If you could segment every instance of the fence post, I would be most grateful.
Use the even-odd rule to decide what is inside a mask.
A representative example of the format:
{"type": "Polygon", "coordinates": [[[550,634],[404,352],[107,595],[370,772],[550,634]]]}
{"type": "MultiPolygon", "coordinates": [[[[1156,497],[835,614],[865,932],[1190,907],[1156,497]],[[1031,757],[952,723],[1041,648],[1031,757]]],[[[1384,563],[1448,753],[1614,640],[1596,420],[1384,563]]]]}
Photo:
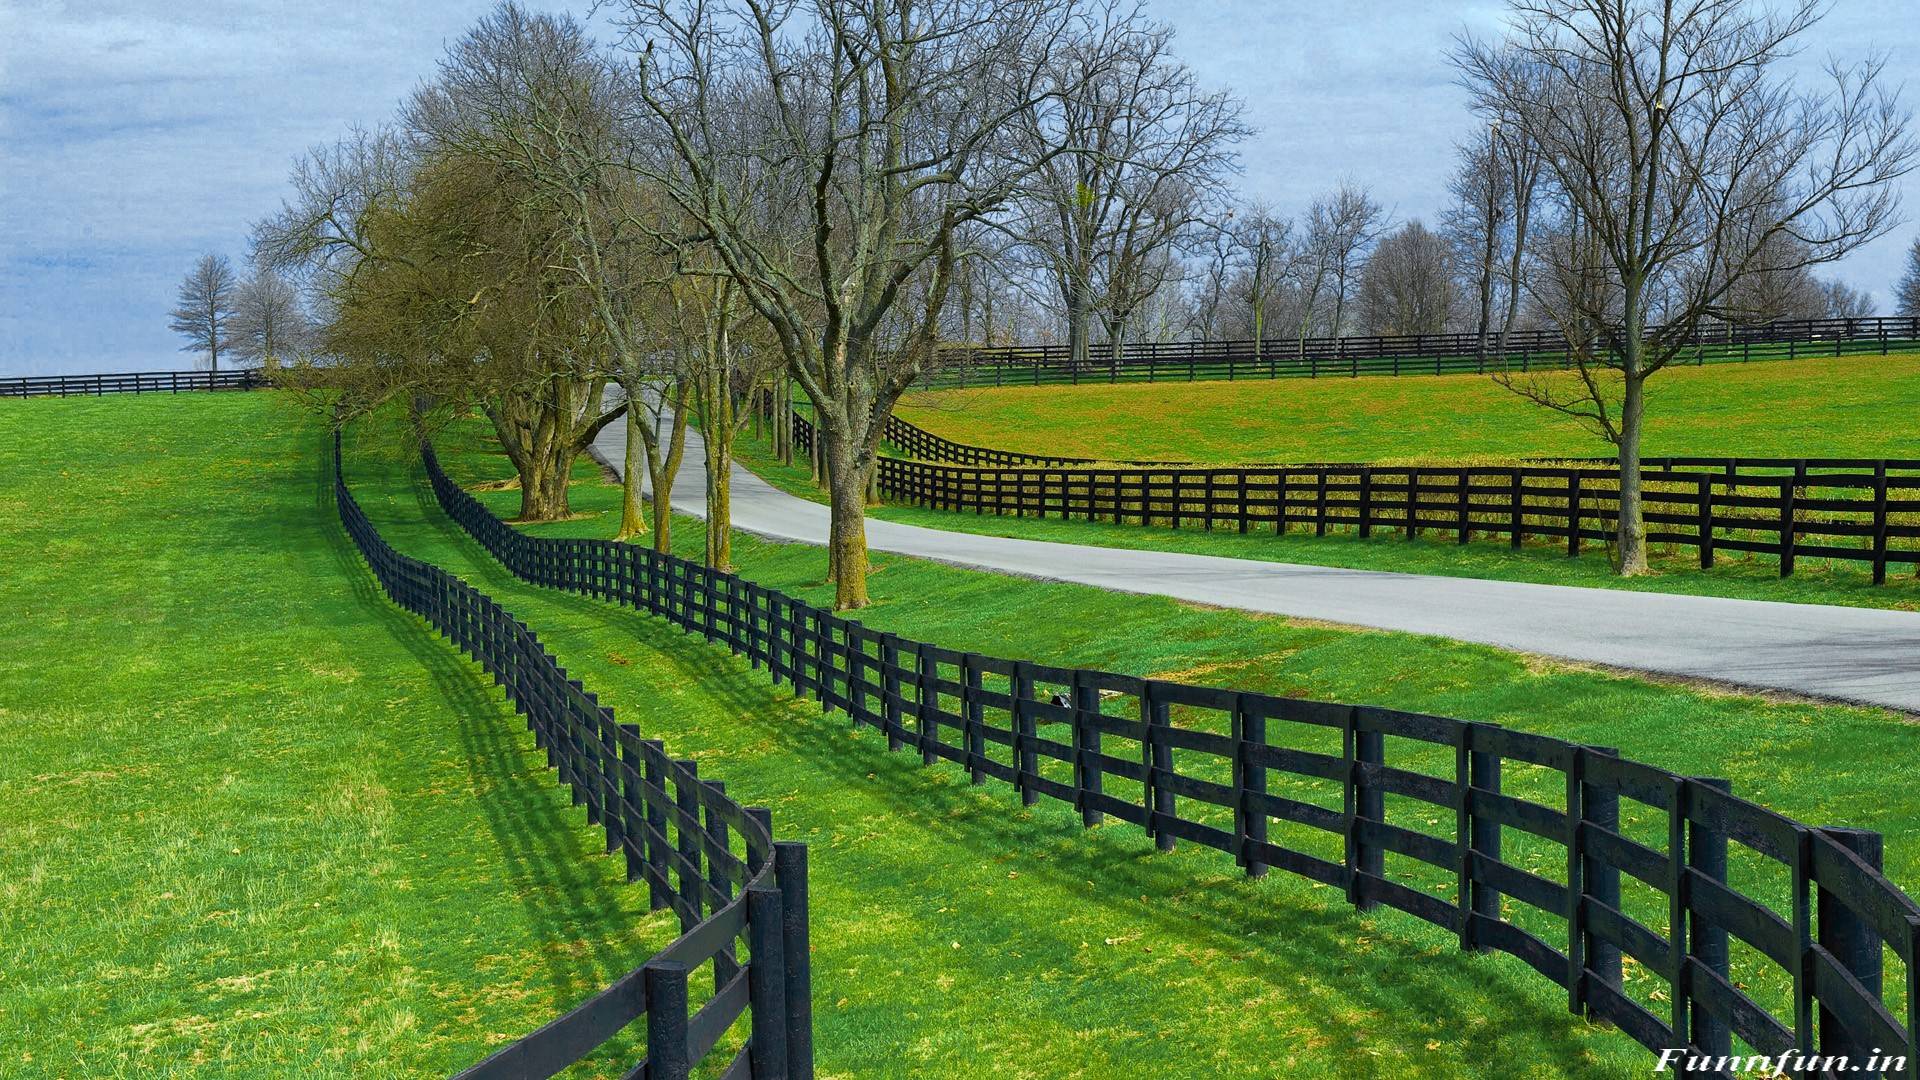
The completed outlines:
{"type": "Polygon", "coordinates": [[[1418,511],[1420,490],[1421,470],[1414,468],[1410,468],[1406,471],[1407,485],[1405,500],[1405,510],[1404,539],[1411,541],[1416,538],[1418,526],[1418,511]]]}
{"type": "Polygon", "coordinates": [[[688,967],[680,962],[656,958],[648,961],[642,969],[646,1003],[648,1080],[686,1080],[690,1072],[688,1037],[688,967]]]}
{"type": "Polygon", "coordinates": [[[1510,533],[1510,547],[1517,549],[1522,546],[1525,531],[1524,514],[1524,490],[1522,473],[1519,468],[1512,468],[1509,475],[1511,528],[1510,533]]]}
{"type": "Polygon", "coordinates": [[[918,695],[916,721],[916,732],[923,765],[932,765],[937,757],[934,748],[938,738],[938,665],[933,656],[923,647],[918,655],[918,695]]]}
{"type": "Polygon", "coordinates": [[[1315,537],[1325,537],[1328,520],[1327,512],[1328,480],[1328,471],[1324,467],[1317,470],[1317,499],[1315,509],[1315,537]]]}
{"type": "Polygon", "coordinates": [[[898,751],[904,744],[901,717],[901,702],[899,670],[899,638],[892,634],[884,634],[881,640],[882,690],[883,726],[886,734],[888,751],[898,751]]]}
{"type": "Polygon", "coordinates": [[[1466,761],[1462,810],[1463,869],[1459,901],[1462,907],[1462,945],[1474,951],[1488,951],[1489,947],[1481,944],[1475,920],[1501,921],[1501,899],[1498,891],[1478,878],[1474,864],[1481,858],[1498,863],[1501,857],[1502,829],[1498,818],[1479,815],[1473,811],[1474,791],[1497,796],[1501,791],[1501,759],[1498,752],[1476,748],[1473,733],[1481,729],[1480,725],[1466,724],[1462,749],[1466,761]]]}
{"type": "Polygon", "coordinates": [[[1579,555],[1581,540],[1581,495],[1582,479],[1578,469],[1570,471],[1568,493],[1568,520],[1569,524],[1568,545],[1568,557],[1575,557],[1579,555]]]}
{"type": "Polygon", "coordinates": [[[1459,531],[1457,543],[1465,545],[1469,542],[1471,530],[1470,470],[1463,468],[1458,473],[1459,490],[1458,495],[1459,531]]]}
{"type": "Polygon", "coordinates": [[[782,894],[775,885],[754,883],[745,890],[749,952],[748,991],[752,1020],[748,1049],[751,1076],[757,1078],[780,1078],[787,1074],[787,1021],[784,994],[786,974],[782,945],[782,894]]]}
{"type": "Polygon", "coordinates": [[[1360,538],[1365,539],[1371,536],[1371,470],[1364,468],[1360,470],[1359,488],[1358,529],[1360,538]]]}
{"type": "MultiPolygon", "coordinates": [[[[1581,981],[1576,1000],[1588,1016],[1592,1014],[1589,974],[1603,984],[1620,989],[1623,976],[1622,954],[1619,947],[1594,935],[1591,930],[1591,917],[1584,902],[1580,904],[1579,929],[1586,970],[1579,973],[1581,981]]],[[[1585,898],[1617,910],[1621,908],[1621,879],[1619,869],[1589,853],[1590,848],[1584,836],[1580,838],[1582,861],[1581,876],[1585,898]]],[[[1582,828],[1595,827],[1617,832],[1620,826],[1618,791],[1614,788],[1586,783],[1583,772],[1580,799],[1582,828]]],[[[1576,752],[1576,759],[1587,754],[1618,758],[1620,752],[1615,748],[1591,747],[1576,752]]]]}
{"type": "Polygon", "coordinates": [[[1378,822],[1384,818],[1384,792],[1369,774],[1384,761],[1384,735],[1378,731],[1362,731],[1359,726],[1360,708],[1350,707],[1347,714],[1344,740],[1347,760],[1345,858],[1348,873],[1348,900],[1360,911],[1370,911],[1378,906],[1378,901],[1362,897],[1364,876],[1381,877],[1384,870],[1384,850],[1377,845],[1366,842],[1361,834],[1365,822],[1378,822]]]}
{"type": "MultiPolygon", "coordinates": [[[[1727,834],[1696,821],[1688,820],[1687,864],[1694,874],[1723,885],[1727,880],[1729,844],[1727,834]]],[[[1728,931],[1690,913],[1688,919],[1688,954],[1702,967],[1724,978],[1730,976],[1730,956],[1728,931]]],[[[1693,1045],[1708,1056],[1724,1056],[1732,1053],[1732,1035],[1730,1026],[1704,1009],[1689,1008],[1693,1045]]],[[[1692,785],[1731,794],[1732,784],[1727,779],[1692,777],[1692,785]]],[[[1689,985],[1688,998],[1694,996],[1689,985]]]]}
{"type": "Polygon", "coordinates": [[[1143,688],[1141,701],[1145,728],[1143,750],[1146,779],[1143,790],[1148,832],[1155,840],[1158,852],[1172,852],[1176,845],[1176,838],[1159,826],[1160,818],[1175,814],[1174,793],[1162,785],[1160,777],[1172,769],[1171,748],[1159,734],[1169,723],[1169,708],[1154,694],[1153,683],[1149,682],[1143,688]]]}
{"type": "Polygon", "coordinates": [[[1795,544],[1795,518],[1796,478],[1783,478],[1781,483],[1779,528],[1780,546],[1779,575],[1783,578],[1791,576],[1794,572],[1795,544]]]}
{"type": "Polygon", "coordinates": [[[986,775],[982,765],[985,753],[984,724],[983,720],[984,706],[981,697],[983,690],[983,674],[979,664],[981,657],[977,654],[965,653],[962,660],[963,684],[962,704],[963,730],[966,764],[970,785],[985,784],[986,775]]]}
{"type": "Polygon", "coordinates": [[[1088,718],[1100,714],[1101,700],[1098,687],[1084,680],[1086,674],[1080,673],[1072,690],[1075,713],[1073,724],[1073,740],[1075,767],[1075,783],[1081,794],[1080,805],[1083,826],[1088,827],[1101,824],[1105,814],[1086,799],[1085,795],[1102,793],[1102,770],[1098,757],[1102,751],[1102,734],[1097,721],[1088,718]]]}
{"type": "Polygon", "coordinates": [[[1888,495],[1887,466],[1883,460],[1876,463],[1874,484],[1873,537],[1873,561],[1872,565],[1873,583],[1877,585],[1885,584],[1887,567],[1888,495]]]}
{"type": "Polygon", "coordinates": [[[1033,806],[1039,802],[1039,792],[1029,781],[1038,774],[1038,757],[1034,745],[1037,735],[1036,721],[1027,706],[1033,698],[1033,681],[1025,663],[1015,661],[1010,687],[1013,736],[1013,755],[1015,763],[1015,784],[1020,793],[1022,806],[1033,806]]]}
{"type": "MultiPolygon", "coordinates": [[[[1840,896],[1818,887],[1816,894],[1819,945],[1830,953],[1838,965],[1860,982],[1870,1000],[1880,998],[1883,984],[1883,952],[1879,936],[1868,921],[1855,914],[1840,896]]],[[[1819,1011],[1819,1050],[1822,1055],[1849,1055],[1858,1061],[1877,1051],[1858,1033],[1851,1032],[1823,1006],[1819,1011]]],[[[1820,828],[1819,833],[1855,854],[1876,871],[1882,868],[1883,839],[1879,833],[1849,828],[1820,828]]]]}
{"type": "Polygon", "coordinates": [[[1239,860],[1249,878],[1265,877],[1269,867],[1247,848],[1253,843],[1265,843],[1268,838],[1268,814],[1258,800],[1268,792],[1266,766],[1252,758],[1266,745],[1266,717],[1257,711],[1248,709],[1237,694],[1233,720],[1238,730],[1234,771],[1238,774],[1233,785],[1236,790],[1236,833],[1243,845],[1239,860]]]}
{"type": "Polygon", "coordinates": [[[697,761],[687,760],[675,763],[685,770],[684,778],[676,777],[673,785],[677,813],[675,835],[678,858],[677,891],[682,903],[677,908],[683,934],[699,922],[703,853],[695,834],[699,828],[700,810],[697,789],[701,782],[697,774],[697,761]]]}
{"type": "Polygon", "coordinates": [[[1712,513],[1712,479],[1704,473],[1697,478],[1697,503],[1698,507],[1697,530],[1699,534],[1699,564],[1702,569],[1710,569],[1714,564],[1714,535],[1712,513]]]}
{"type": "Polygon", "coordinates": [[[782,952],[785,970],[786,1041],[788,1061],[787,1077],[793,1080],[811,1080],[814,1069],[812,1022],[807,845],[795,842],[776,842],[774,846],[775,875],[782,902],[782,952]]]}

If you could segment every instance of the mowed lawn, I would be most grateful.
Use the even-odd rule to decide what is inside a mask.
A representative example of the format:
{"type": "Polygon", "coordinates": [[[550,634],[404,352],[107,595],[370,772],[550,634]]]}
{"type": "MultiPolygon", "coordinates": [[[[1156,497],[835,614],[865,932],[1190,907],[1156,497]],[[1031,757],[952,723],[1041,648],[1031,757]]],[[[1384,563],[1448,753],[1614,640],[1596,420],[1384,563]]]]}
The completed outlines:
{"type": "Polygon", "coordinates": [[[385,599],[336,523],[321,425],[270,393],[0,402],[0,900],[0,1076],[445,1076],[479,1059],[496,1041],[531,1030],[638,962],[672,936],[569,802],[489,678],[385,599]]]}
{"type": "MultiPolygon", "coordinates": [[[[519,585],[439,515],[420,483],[373,510],[409,549],[452,565],[530,616],[572,671],[743,798],[772,806],[779,832],[810,843],[814,863],[816,1011],[823,1075],[1191,1075],[1498,1076],[1645,1075],[1653,1060],[1621,1038],[1562,1017],[1558,991],[1507,958],[1460,956],[1451,937],[1395,912],[1358,916],[1336,895],[1283,873],[1250,885],[1223,855],[1196,849],[1158,857],[1136,827],[1117,824],[1084,833],[1070,810],[1050,803],[1026,812],[1003,784],[969,790],[957,769],[884,752],[884,740],[808,703],[767,705],[764,677],[697,639],[658,634],[661,623],[603,603],[519,585]],[[727,712],[708,712],[706,695],[728,698],[727,712]]],[[[1499,723],[1600,745],[1683,772],[1729,776],[1738,792],[1808,822],[1852,823],[1886,832],[1890,874],[1920,882],[1920,802],[1887,785],[1880,763],[1920,749],[1920,727],[1892,712],[1781,701],[1662,685],[1433,638],[1356,631],[1021,579],[880,554],[872,582],[877,603],[859,616],[868,625],[960,649],[1290,695],[1370,703],[1499,723]]],[[[737,537],[737,556],[747,576],[824,604],[820,549],[737,537]]],[[[617,491],[583,465],[573,494],[582,519],[537,530],[550,536],[608,536],[616,522],[617,491]]],[[[507,465],[473,426],[443,436],[443,461],[468,484],[502,477],[507,465]]],[[[1737,974],[1778,1009],[1789,986],[1778,976],[1747,967],[1737,974]]],[[[1553,853],[1508,835],[1514,859],[1551,868],[1553,853]]],[[[1630,967],[1631,992],[1657,1003],[1655,980],[1630,967]]],[[[676,547],[697,551],[697,528],[681,519],[676,547]]],[[[512,493],[486,493],[496,512],[512,512],[512,493]]]]}
{"type": "MultiPolygon", "coordinates": [[[[1484,376],[1440,376],[1258,380],[957,390],[911,394],[897,409],[902,417],[954,441],[1025,452],[1108,459],[1237,463],[1608,455],[1612,446],[1566,416],[1533,405],[1484,376]]],[[[1656,455],[1920,457],[1912,420],[1920,411],[1920,354],[1672,368],[1649,381],[1645,454],[1656,455]]]]}

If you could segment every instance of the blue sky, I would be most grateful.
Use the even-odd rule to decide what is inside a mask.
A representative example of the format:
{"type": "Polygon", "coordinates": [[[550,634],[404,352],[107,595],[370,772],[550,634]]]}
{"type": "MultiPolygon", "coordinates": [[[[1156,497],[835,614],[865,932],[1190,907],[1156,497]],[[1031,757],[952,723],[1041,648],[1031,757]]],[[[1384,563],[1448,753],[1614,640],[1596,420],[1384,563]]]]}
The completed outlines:
{"type": "MultiPolygon", "coordinates": [[[[491,5],[481,2],[274,4],[194,0],[155,4],[0,0],[0,375],[177,368],[191,363],[165,325],[178,281],[201,251],[219,251],[242,261],[248,224],[278,206],[289,162],[311,144],[332,140],[350,125],[378,123],[430,68],[445,44],[491,5]]],[[[1237,90],[1260,132],[1244,146],[1243,191],[1291,212],[1344,176],[1369,186],[1398,218],[1436,219],[1454,147],[1469,125],[1444,54],[1456,32],[1496,30],[1500,4],[1370,0],[1316,4],[1148,0],[1148,12],[1176,27],[1180,52],[1208,84],[1237,90]]],[[[1809,41],[1808,65],[1830,52],[1847,59],[1886,49],[1891,80],[1909,84],[1908,104],[1920,109],[1920,21],[1912,0],[1840,0],[1809,41]]],[[[1831,271],[1884,302],[1918,224],[1911,223],[1831,271]]],[[[1907,214],[1920,220],[1920,176],[1904,183],[1907,214]]]]}

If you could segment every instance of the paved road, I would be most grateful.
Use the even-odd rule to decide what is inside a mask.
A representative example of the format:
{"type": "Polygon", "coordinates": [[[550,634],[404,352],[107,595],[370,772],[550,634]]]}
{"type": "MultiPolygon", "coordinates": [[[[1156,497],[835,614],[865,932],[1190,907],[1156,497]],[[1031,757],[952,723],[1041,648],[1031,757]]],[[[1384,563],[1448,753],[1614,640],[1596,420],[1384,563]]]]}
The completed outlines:
{"type": "MultiPolygon", "coordinates": [[[[1137,551],[973,535],[869,519],[867,529],[871,548],[971,567],[1219,606],[1452,638],[1590,663],[1920,711],[1920,613],[1686,596],[1308,566],[1166,552],[1137,551]]],[[[732,487],[734,526],[766,537],[823,544],[828,524],[828,508],[787,494],[735,465],[732,487]]],[[[677,511],[704,515],[704,445],[690,429],[685,459],[670,496],[677,511]]],[[[594,448],[617,471],[624,460],[624,422],[605,428],[594,448]]]]}

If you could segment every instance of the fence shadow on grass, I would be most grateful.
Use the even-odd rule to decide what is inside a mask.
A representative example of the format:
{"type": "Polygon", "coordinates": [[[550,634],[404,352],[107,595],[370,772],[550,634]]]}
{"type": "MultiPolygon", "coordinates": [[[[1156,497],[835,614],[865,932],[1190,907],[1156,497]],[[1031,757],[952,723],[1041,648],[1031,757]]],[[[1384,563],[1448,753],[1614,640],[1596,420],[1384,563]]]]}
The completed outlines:
{"type": "Polygon", "coordinates": [[[1227,853],[1252,877],[1277,866],[1339,890],[1362,911],[1390,905],[1453,933],[1463,950],[1507,952],[1565,991],[1571,1012],[1612,1023],[1650,1050],[1680,1047],[1708,1060],[1743,1053],[1905,1054],[1864,1071],[1920,1075],[1920,996],[1909,989],[1920,963],[1920,908],[1882,875],[1878,834],[1802,825],[1730,794],[1724,783],[1641,765],[1610,750],[1450,718],[1212,688],[958,652],[878,632],[755,583],[671,556],[608,541],[536,538],[510,528],[447,477],[426,445],[421,450],[438,504],[521,580],[649,611],[767,667],[774,679],[884,734],[889,747],[960,765],[973,783],[1009,782],[1029,807],[1045,797],[1070,804],[1088,826],[1112,816],[1141,826],[1163,852],[1184,840],[1227,853]],[[1904,970],[1886,979],[1889,956],[1904,970]]]}

